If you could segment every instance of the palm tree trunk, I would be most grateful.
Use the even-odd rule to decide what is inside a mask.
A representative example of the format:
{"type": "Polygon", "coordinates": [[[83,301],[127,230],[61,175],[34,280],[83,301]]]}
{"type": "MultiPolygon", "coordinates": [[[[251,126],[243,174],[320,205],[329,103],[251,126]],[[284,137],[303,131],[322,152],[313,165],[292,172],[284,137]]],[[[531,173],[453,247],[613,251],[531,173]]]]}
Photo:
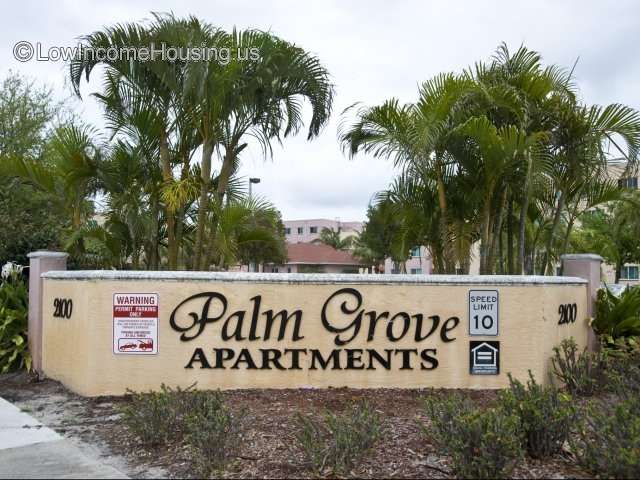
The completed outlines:
{"type": "Polygon", "coordinates": [[[203,149],[201,167],[201,179],[202,183],[199,201],[195,250],[194,270],[200,268],[202,263],[204,238],[206,219],[208,204],[208,197],[211,179],[211,163],[214,147],[213,141],[208,139],[203,142],[203,149]]]}
{"type": "Polygon", "coordinates": [[[449,239],[448,208],[444,180],[443,177],[442,166],[438,157],[435,162],[435,169],[439,208],[440,208],[440,235],[442,244],[443,264],[445,271],[442,273],[455,273],[451,271],[456,267],[453,264],[449,239]]]}
{"type": "Polygon", "coordinates": [[[151,194],[151,210],[153,222],[152,229],[152,239],[150,247],[149,257],[148,261],[150,270],[157,270],[158,268],[159,226],[159,207],[157,195],[157,191],[151,194]]]}
{"type": "Polygon", "coordinates": [[[538,257],[538,253],[536,247],[542,231],[542,228],[538,228],[536,231],[531,244],[531,249],[528,256],[524,257],[529,259],[529,268],[525,268],[525,273],[536,275],[536,258],[538,257]]]}
{"type": "Polygon", "coordinates": [[[564,192],[561,191],[556,208],[552,225],[552,228],[546,243],[545,252],[543,258],[543,274],[550,274],[549,269],[550,266],[549,263],[550,252],[552,248],[556,230],[559,224],[561,213],[564,207],[564,202],[565,197],[564,192]]]}
{"type": "MultiPolygon", "coordinates": [[[[178,251],[177,260],[178,269],[185,269],[183,241],[184,229],[184,220],[186,205],[182,205],[177,209],[176,222],[177,222],[176,229],[176,242],[178,251]]],[[[186,180],[189,176],[189,159],[187,158],[183,160],[183,164],[181,172],[181,180],[186,180]]]]}
{"type": "Polygon", "coordinates": [[[480,248],[480,274],[483,275],[488,274],[488,265],[490,246],[490,234],[491,212],[491,204],[490,199],[485,199],[483,210],[483,217],[480,248]]]}
{"type": "MultiPolygon", "coordinates": [[[[231,176],[236,152],[236,145],[231,145],[226,150],[221,169],[218,178],[218,182],[216,190],[216,195],[219,206],[220,209],[224,208],[224,199],[228,185],[229,180],[231,176]]],[[[215,243],[216,231],[216,220],[214,219],[211,226],[211,231],[202,261],[202,265],[201,266],[203,270],[208,270],[212,256],[215,243]]]]}
{"type": "Polygon", "coordinates": [[[508,202],[507,219],[507,233],[506,231],[507,239],[507,274],[514,274],[514,257],[513,216],[513,195],[511,194],[508,202]]]}
{"type": "Polygon", "coordinates": [[[494,268],[497,245],[498,242],[500,245],[500,258],[502,262],[502,226],[503,222],[505,205],[507,201],[507,190],[505,187],[495,216],[496,218],[495,227],[492,234],[489,245],[488,266],[489,274],[494,274],[494,268]]]}
{"type": "Polygon", "coordinates": [[[504,236],[500,230],[498,230],[498,256],[499,260],[498,265],[498,274],[505,275],[505,270],[504,247],[504,236]]]}
{"type": "Polygon", "coordinates": [[[527,160],[527,166],[522,204],[521,207],[519,222],[518,249],[518,262],[517,266],[518,270],[518,274],[523,275],[525,271],[525,243],[526,223],[528,207],[530,199],[530,189],[532,170],[532,157],[529,151],[526,156],[527,160]]]}
{"type": "Polygon", "coordinates": [[[569,220],[565,234],[563,242],[562,254],[567,253],[569,240],[570,240],[570,237],[574,223],[575,219],[572,216],[569,220]]]}
{"type": "MultiPolygon", "coordinates": [[[[165,206],[165,213],[167,221],[168,262],[168,266],[169,270],[175,270],[177,267],[177,254],[175,213],[169,208],[165,206]]],[[[165,184],[171,182],[173,178],[170,155],[166,132],[163,132],[160,138],[160,157],[162,169],[163,180],[165,184]]]]}
{"type": "Polygon", "coordinates": [[[577,211],[579,207],[579,203],[576,203],[574,209],[569,212],[569,220],[565,234],[563,245],[563,253],[567,253],[570,237],[574,223],[577,218],[577,211]]]}

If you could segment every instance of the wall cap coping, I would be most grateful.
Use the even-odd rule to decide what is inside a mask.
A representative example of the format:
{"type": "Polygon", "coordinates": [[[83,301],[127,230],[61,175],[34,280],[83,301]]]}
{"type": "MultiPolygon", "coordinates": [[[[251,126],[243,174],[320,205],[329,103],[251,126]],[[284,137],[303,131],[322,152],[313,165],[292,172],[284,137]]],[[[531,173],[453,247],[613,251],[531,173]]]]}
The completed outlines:
{"type": "Polygon", "coordinates": [[[593,260],[603,262],[604,260],[600,255],[594,254],[565,254],[561,255],[561,260],[593,260]]]}
{"type": "Polygon", "coordinates": [[[42,278],[54,280],[121,280],[195,281],[243,282],[305,284],[365,284],[474,285],[566,285],[587,284],[587,280],[576,277],[546,276],[488,275],[419,275],[397,274],[313,274],[291,273],[223,272],[188,271],[152,271],[79,270],[75,271],[49,271],[42,274],[42,278]]]}
{"type": "Polygon", "coordinates": [[[27,258],[65,258],[69,256],[69,254],[64,252],[47,251],[43,250],[38,250],[40,251],[31,252],[27,254],[27,258]]]}

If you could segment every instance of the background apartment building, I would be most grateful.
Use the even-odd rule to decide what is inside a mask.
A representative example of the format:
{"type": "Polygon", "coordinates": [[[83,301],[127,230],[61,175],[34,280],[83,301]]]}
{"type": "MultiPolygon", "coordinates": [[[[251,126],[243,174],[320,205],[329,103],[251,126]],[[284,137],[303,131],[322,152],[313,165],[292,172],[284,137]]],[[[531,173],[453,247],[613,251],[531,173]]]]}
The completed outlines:
{"type": "MultiPolygon", "coordinates": [[[[637,190],[639,182],[638,176],[638,172],[629,172],[627,169],[627,163],[626,159],[620,158],[609,160],[607,171],[609,177],[617,181],[619,187],[628,189],[637,190]]],[[[640,284],[640,265],[633,263],[628,263],[623,266],[618,283],[634,285],[640,284]]],[[[607,283],[615,283],[615,266],[608,264],[603,264],[603,280],[607,283]]]]}
{"type": "MultiPolygon", "coordinates": [[[[287,220],[283,222],[285,226],[285,236],[288,244],[289,264],[282,266],[274,266],[278,271],[293,272],[310,269],[309,265],[317,265],[320,260],[324,260],[323,265],[323,272],[332,273],[362,271],[369,266],[364,265],[352,256],[350,252],[338,252],[319,248],[316,244],[324,227],[339,232],[342,239],[351,236],[356,236],[362,232],[364,222],[354,221],[342,221],[338,219],[305,219],[303,220],[287,220]],[[292,246],[297,244],[311,244],[315,246],[292,246]]],[[[415,247],[411,249],[410,256],[406,261],[401,263],[386,259],[384,263],[384,273],[428,274],[432,273],[432,262],[426,247],[415,247]]]]}
{"type": "Polygon", "coordinates": [[[358,235],[362,230],[363,226],[363,222],[353,221],[343,222],[338,219],[333,220],[327,219],[310,219],[308,220],[287,220],[283,222],[285,227],[285,235],[287,243],[309,243],[318,239],[323,228],[333,229],[340,232],[341,238],[345,238],[351,235],[358,235]]]}

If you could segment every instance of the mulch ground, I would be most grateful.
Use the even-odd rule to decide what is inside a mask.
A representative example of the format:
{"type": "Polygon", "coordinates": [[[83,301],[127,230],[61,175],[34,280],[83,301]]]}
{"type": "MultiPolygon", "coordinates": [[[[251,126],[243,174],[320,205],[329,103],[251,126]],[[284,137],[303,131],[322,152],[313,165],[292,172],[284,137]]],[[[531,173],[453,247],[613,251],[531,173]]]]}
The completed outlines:
{"type": "MultiPolygon", "coordinates": [[[[438,395],[438,391],[385,389],[361,390],[343,388],[323,390],[248,390],[224,392],[225,401],[234,411],[246,411],[246,426],[239,454],[219,475],[228,478],[310,478],[314,476],[305,465],[304,457],[295,440],[295,413],[321,415],[326,411],[340,412],[358,400],[365,399],[382,415],[385,435],[348,476],[360,478],[450,478],[448,460],[432,443],[421,427],[427,420],[422,409],[422,399],[428,395],[438,395]]],[[[35,382],[21,375],[0,377],[0,396],[16,404],[64,435],[99,447],[105,457],[111,456],[124,458],[125,472],[133,478],[161,477],[180,478],[193,476],[189,453],[181,444],[160,448],[144,449],[121,422],[118,411],[129,399],[121,397],[82,398],[69,392],[59,384],[49,380],[35,382]]],[[[514,478],[591,478],[577,467],[568,451],[547,460],[537,461],[527,458],[520,462],[513,474],[514,478]]],[[[494,391],[462,391],[480,405],[489,405],[497,398],[494,391]]]]}

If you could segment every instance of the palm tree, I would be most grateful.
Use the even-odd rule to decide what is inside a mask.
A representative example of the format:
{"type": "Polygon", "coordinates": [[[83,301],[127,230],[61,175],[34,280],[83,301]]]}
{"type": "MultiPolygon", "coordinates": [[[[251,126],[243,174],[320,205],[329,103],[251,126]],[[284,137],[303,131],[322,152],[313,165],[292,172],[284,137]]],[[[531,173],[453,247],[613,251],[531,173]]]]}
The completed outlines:
{"type": "Polygon", "coordinates": [[[594,252],[599,254],[607,261],[615,266],[615,283],[619,281],[623,266],[627,263],[636,263],[640,261],[640,245],[638,241],[640,234],[640,223],[637,212],[640,205],[640,198],[637,192],[625,192],[623,199],[605,206],[585,211],[580,218],[582,225],[571,236],[571,250],[578,252],[594,252]]]}
{"type": "MultiPolygon", "coordinates": [[[[257,141],[265,154],[270,153],[272,140],[280,141],[285,137],[298,132],[303,125],[302,108],[305,101],[311,105],[311,117],[307,134],[309,140],[318,135],[330,116],[333,97],[333,87],[329,80],[329,75],[318,59],[302,49],[268,33],[250,30],[241,32],[232,32],[229,41],[233,52],[241,48],[260,50],[260,57],[251,61],[237,59],[225,66],[225,82],[228,87],[219,91],[221,98],[213,98],[213,108],[219,115],[214,126],[217,132],[217,140],[222,158],[215,195],[219,203],[223,202],[229,180],[239,167],[239,158],[249,139],[257,141]]],[[[207,266],[213,240],[202,256],[203,266],[207,266]]]]}
{"type": "Polygon", "coordinates": [[[536,133],[530,135],[513,125],[498,128],[484,116],[471,118],[457,129],[467,140],[463,143],[467,152],[461,156],[461,169],[472,175],[476,180],[476,189],[480,197],[480,218],[478,224],[480,232],[480,274],[491,273],[494,268],[497,239],[502,230],[503,215],[507,200],[507,189],[503,188],[505,178],[516,168],[518,162],[546,138],[544,134],[536,133]]]}
{"type": "MultiPolygon", "coordinates": [[[[239,156],[250,138],[256,139],[266,153],[271,150],[271,142],[297,132],[302,126],[302,105],[307,99],[312,109],[308,138],[317,136],[331,113],[333,90],[328,73],[316,58],[298,47],[267,33],[251,30],[227,33],[193,17],[183,19],[157,13],[149,24],[120,24],[83,37],[83,43],[91,48],[139,47],[164,44],[170,47],[200,47],[224,49],[232,53],[228,62],[194,60],[181,58],[175,61],[159,58],[144,63],[125,59],[100,60],[106,67],[104,77],[105,91],[96,96],[103,104],[113,135],[123,134],[134,139],[133,143],[142,146],[152,158],[157,158],[162,174],[162,213],[165,219],[169,268],[176,268],[185,224],[181,216],[186,215],[194,185],[199,189],[196,229],[194,268],[207,268],[213,255],[214,238],[206,246],[204,241],[207,227],[213,237],[216,233],[214,208],[208,208],[212,200],[223,206],[230,180],[239,167],[239,156]],[[220,154],[222,162],[213,192],[212,159],[215,152],[220,154]],[[202,145],[202,158],[199,170],[190,166],[193,152],[202,145]],[[180,165],[180,176],[176,181],[174,169],[180,165]],[[199,183],[193,182],[193,174],[199,175],[199,183]],[[245,55],[249,51],[258,51],[259,55],[245,55]]],[[[74,60],[70,67],[71,79],[77,93],[83,75],[88,78],[98,62],[90,54],[74,60]]]]}
{"type": "MultiPolygon", "coordinates": [[[[95,67],[100,63],[105,67],[103,75],[104,93],[93,94],[103,105],[108,124],[114,135],[121,133],[137,138],[156,159],[161,170],[164,184],[170,184],[173,180],[173,165],[171,140],[176,134],[177,116],[184,111],[180,107],[181,88],[179,71],[180,65],[159,59],[147,61],[131,61],[124,56],[100,57],[88,54],[75,57],[70,63],[70,78],[76,93],[80,96],[80,85],[83,75],[88,80],[95,67]]],[[[154,15],[154,21],[148,25],[134,23],[118,24],[82,37],[82,45],[94,50],[113,47],[122,49],[147,48],[166,43],[167,24],[161,15],[154,15]]],[[[169,269],[175,269],[177,265],[176,214],[165,207],[167,227],[169,269]]],[[[177,30],[181,25],[177,21],[174,26],[177,30]]]]}
{"type": "Polygon", "coordinates": [[[618,148],[633,163],[638,147],[638,113],[628,107],[613,105],[603,108],[582,106],[577,100],[571,73],[555,66],[543,67],[540,54],[521,47],[512,54],[503,43],[489,63],[480,62],[459,75],[443,74],[422,85],[418,103],[402,105],[394,98],[376,107],[358,109],[352,122],[344,119],[340,134],[341,145],[351,155],[361,152],[392,159],[402,172],[389,191],[404,227],[398,228],[397,245],[403,249],[404,238],[429,247],[437,272],[452,272],[454,268],[468,269],[472,241],[480,240],[481,273],[503,272],[516,273],[533,272],[540,263],[548,270],[554,255],[563,246],[556,233],[562,224],[570,231],[584,204],[596,205],[614,198],[611,186],[600,179],[606,163],[605,144],[610,141],[617,149],[620,137],[627,148],[618,148]]]}
{"type": "Polygon", "coordinates": [[[217,210],[215,226],[216,230],[214,237],[215,241],[215,258],[212,259],[215,263],[217,269],[224,269],[230,266],[238,264],[241,259],[243,248],[260,246],[275,248],[283,248],[284,239],[283,230],[279,224],[279,213],[271,203],[255,197],[251,199],[244,197],[240,199],[234,199],[228,202],[222,207],[216,204],[217,210]]]}
{"type": "MultiPolygon", "coordinates": [[[[571,74],[555,66],[543,68],[541,55],[522,46],[512,54],[504,42],[498,48],[490,64],[486,65],[478,63],[473,71],[468,73],[477,81],[479,97],[476,101],[494,124],[498,127],[509,125],[515,126],[529,136],[536,139],[548,134],[552,126],[549,119],[549,111],[557,102],[575,101],[575,90],[571,78],[571,74]]],[[[511,193],[520,192],[519,199],[518,257],[517,266],[518,273],[525,274],[525,235],[527,218],[534,180],[544,169],[547,156],[537,141],[532,143],[522,157],[520,164],[521,185],[511,193]]]]}
{"type": "Polygon", "coordinates": [[[558,125],[553,132],[554,137],[552,153],[554,162],[552,175],[557,185],[558,196],[551,231],[548,238],[543,264],[543,268],[548,271],[551,267],[550,256],[552,244],[566,203],[572,203],[570,209],[573,213],[569,222],[573,225],[581,205],[588,204],[588,209],[617,198],[617,188],[606,179],[607,159],[606,144],[611,143],[628,161],[628,168],[633,169],[637,160],[636,156],[640,143],[640,114],[634,110],[623,105],[613,104],[603,108],[599,106],[586,107],[571,103],[560,106],[558,125]],[[623,150],[613,138],[619,138],[625,143],[623,150]]]}
{"type": "Polygon", "coordinates": [[[356,237],[354,235],[350,235],[343,238],[341,234],[341,228],[336,229],[324,227],[321,231],[319,238],[313,241],[312,243],[321,243],[332,247],[337,250],[350,250],[354,245],[356,241],[356,237]]]}
{"type": "MultiPolygon", "coordinates": [[[[471,78],[450,74],[442,74],[423,83],[419,92],[419,101],[415,104],[401,105],[397,99],[391,99],[379,106],[367,108],[360,107],[355,113],[355,119],[350,124],[346,119],[341,125],[339,137],[343,147],[351,157],[359,152],[371,154],[375,157],[392,159],[395,165],[405,168],[409,166],[418,167],[423,166],[433,170],[438,194],[438,204],[440,212],[440,234],[443,251],[443,271],[450,273],[456,270],[450,247],[452,232],[449,219],[448,200],[446,189],[446,176],[453,162],[447,147],[451,133],[460,120],[459,110],[463,109],[466,96],[473,84],[471,78]]],[[[353,109],[355,105],[348,108],[345,113],[353,109]]]]}
{"type": "Polygon", "coordinates": [[[0,174],[22,178],[41,190],[50,194],[53,201],[57,202],[68,217],[73,231],[79,229],[84,221],[93,213],[92,197],[98,190],[97,172],[103,160],[104,147],[97,131],[92,126],[76,124],[67,124],[57,128],[51,140],[45,148],[42,160],[17,157],[6,158],[0,165],[0,174]]]}

